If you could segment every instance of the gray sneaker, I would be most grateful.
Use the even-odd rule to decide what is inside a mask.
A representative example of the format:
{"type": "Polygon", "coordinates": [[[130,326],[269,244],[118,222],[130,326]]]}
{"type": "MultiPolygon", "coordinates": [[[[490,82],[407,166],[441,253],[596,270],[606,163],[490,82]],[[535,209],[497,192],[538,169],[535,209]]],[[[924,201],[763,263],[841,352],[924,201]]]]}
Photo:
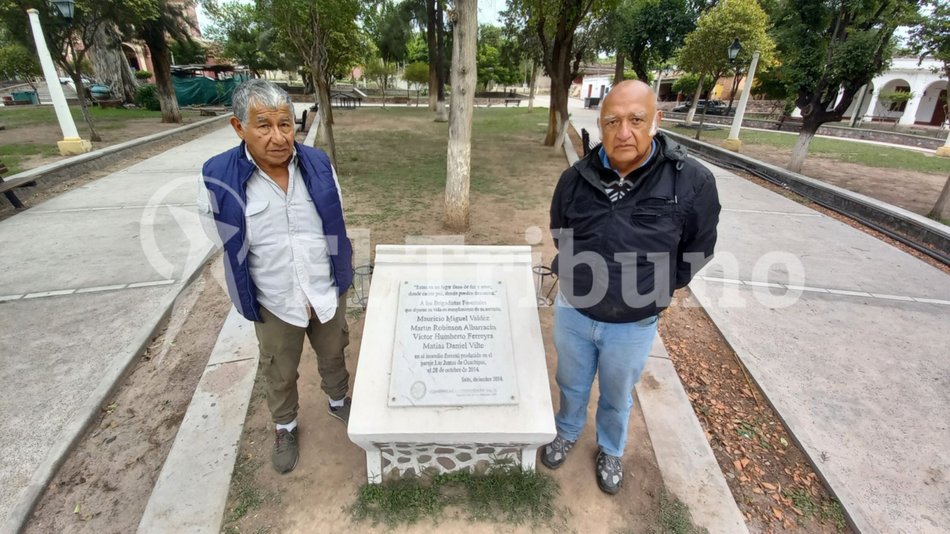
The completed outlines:
{"type": "Polygon", "coordinates": [[[559,468],[565,461],[568,453],[575,444],[575,441],[569,441],[557,435],[553,441],[543,447],[541,457],[541,463],[548,468],[553,470],[559,468]]]}
{"type": "Polygon", "coordinates": [[[345,397],[344,401],[344,405],[340,407],[334,407],[328,404],[328,413],[332,416],[340,420],[347,426],[350,412],[351,404],[351,397],[345,397]]]}
{"type": "Polygon", "coordinates": [[[292,471],[296,466],[299,456],[299,449],[297,440],[298,426],[291,431],[281,429],[276,431],[276,438],[272,452],[272,465],[277,472],[283,474],[292,471]]]}
{"type": "Polygon", "coordinates": [[[596,462],[596,475],[599,488],[604,492],[612,495],[617,493],[622,485],[623,479],[622,465],[621,458],[609,455],[600,450],[597,455],[596,462]]]}

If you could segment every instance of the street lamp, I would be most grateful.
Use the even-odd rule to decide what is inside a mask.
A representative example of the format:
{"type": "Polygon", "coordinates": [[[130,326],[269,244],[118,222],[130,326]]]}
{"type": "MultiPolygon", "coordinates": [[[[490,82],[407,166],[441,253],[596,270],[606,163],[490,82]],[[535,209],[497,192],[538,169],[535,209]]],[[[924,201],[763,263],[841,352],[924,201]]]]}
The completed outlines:
{"type": "MultiPolygon", "coordinates": [[[[27,10],[28,15],[32,29],[38,57],[59,124],[63,134],[63,140],[57,143],[60,153],[65,156],[86,153],[92,148],[90,142],[80,138],[71,114],[44,37],[37,10],[32,8],[27,10]]],[[[59,0],[70,4],[68,13],[72,16],[72,0],[59,0]]]]}
{"type": "MultiPolygon", "coordinates": [[[[728,57],[731,63],[735,63],[736,59],[738,55],[741,50],[741,45],[739,39],[735,38],[732,44],[728,47],[727,54],[728,52],[728,57]]],[[[68,1],[66,0],[59,0],[62,1],[68,1]]]]}
{"type": "Polygon", "coordinates": [[[71,23],[71,22],[74,17],[74,8],[75,4],[74,0],[52,0],[52,4],[57,8],[64,19],[66,20],[67,24],[71,23]]]}
{"type": "MultiPolygon", "coordinates": [[[[751,63],[746,80],[728,137],[724,143],[724,147],[730,150],[738,152],[741,147],[741,142],[738,138],[746,107],[752,87],[755,72],[760,53],[756,50],[752,56],[751,63]]],[[[730,61],[734,62],[741,48],[737,37],[728,50],[730,61]]]]}

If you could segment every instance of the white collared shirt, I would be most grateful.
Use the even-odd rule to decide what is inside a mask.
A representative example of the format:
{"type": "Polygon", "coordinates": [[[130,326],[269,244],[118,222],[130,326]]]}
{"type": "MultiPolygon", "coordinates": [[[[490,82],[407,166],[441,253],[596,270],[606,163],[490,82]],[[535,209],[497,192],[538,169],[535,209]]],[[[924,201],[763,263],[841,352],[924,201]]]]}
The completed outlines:
{"type": "MultiPolygon", "coordinates": [[[[247,259],[251,276],[257,288],[257,299],[260,304],[286,323],[302,327],[308,326],[310,306],[321,323],[327,323],[337,311],[338,293],[332,274],[328,245],[321,219],[299,171],[295,151],[288,165],[288,188],[286,193],[261,169],[246,150],[248,160],[255,163],[256,170],[246,184],[247,203],[245,207],[246,236],[249,247],[247,259]]],[[[209,194],[202,179],[198,199],[199,211],[207,215],[211,212],[209,194]]],[[[338,193],[340,189],[335,169],[333,173],[338,193]]]]}

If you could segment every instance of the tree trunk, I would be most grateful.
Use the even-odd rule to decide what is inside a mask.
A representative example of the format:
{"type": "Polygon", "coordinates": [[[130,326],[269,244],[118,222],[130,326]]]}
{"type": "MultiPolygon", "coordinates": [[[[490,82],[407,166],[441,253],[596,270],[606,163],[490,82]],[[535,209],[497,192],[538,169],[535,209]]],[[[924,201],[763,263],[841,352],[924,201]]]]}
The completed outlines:
{"type": "Polygon", "coordinates": [[[929,212],[928,217],[943,222],[950,221],[950,177],[949,175],[936,202],[933,209],[929,212]]]}
{"type": "Polygon", "coordinates": [[[337,168],[337,162],[333,130],[332,111],[329,96],[329,87],[325,77],[319,68],[319,64],[316,61],[312,68],[318,68],[315,72],[314,79],[317,90],[315,95],[319,104],[320,128],[321,138],[326,145],[327,149],[327,153],[333,166],[337,168]]]}
{"type": "Polygon", "coordinates": [[[703,83],[705,75],[701,75],[699,78],[696,90],[693,97],[691,106],[687,114],[684,124],[688,126],[692,125],[695,115],[695,114],[702,91],[703,83]]]}
{"type": "Polygon", "coordinates": [[[445,222],[447,227],[454,231],[464,231],[468,228],[469,212],[469,189],[471,165],[471,136],[474,105],[474,94],[477,77],[476,54],[477,18],[477,0],[456,0],[451,81],[453,92],[448,136],[445,205],[445,222]]]}
{"type": "Polygon", "coordinates": [[[388,75],[387,77],[384,73],[381,85],[382,95],[382,108],[386,110],[386,91],[387,81],[388,75]]]}
{"type": "Polygon", "coordinates": [[[701,115],[699,124],[697,127],[695,135],[695,140],[700,140],[700,138],[706,116],[708,109],[708,100],[701,115]]]}
{"type": "Polygon", "coordinates": [[[178,123],[182,122],[170,70],[171,66],[169,51],[163,24],[158,20],[150,20],[142,23],[141,35],[151,53],[156,86],[162,114],[162,123],[178,123]]]}
{"type": "Polygon", "coordinates": [[[444,10],[442,0],[435,0],[435,6],[436,10],[435,19],[436,36],[437,42],[436,59],[435,57],[437,76],[437,100],[435,114],[435,122],[447,122],[449,118],[446,107],[445,96],[445,33],[443,15],[444,10]]]}
{"type": "Polygon", "coordinates": [[[533,111],[534,107],[534,101],[536,94],[537,72],[537,64],[535,60],[532,60],[531,64],[531,68],[529,78],[529,95],[528,110],[529,112],[533,111]]]}
{"type": "Polygon", "coordinates": [[[623,51],[619,50],[617,52],[613,82],[614,86],[624,80],[624,55],[623,51]]]}
{"type": "Polygon", "coordinates": [[[547,133],[544,142],[544,146],[549,146],[558,147],[562,141],[568,118],[567,106],[569,85],[565,86],[561,81],[556,82],[554,76],[552,76],[548,126],[547,133]]]}
{"type": "Polygon", "coordinates": [[[82,81],[78,61],[70,75],[76,88],[77,98],[80,105],[81,113],[86,124],[90,131],[90,141],[97,142],[101,142],[102,140],[95,127],[88,109],[88,103],[85,97],[85,89],[82,81]]]}
{"type": "Polygon", "coordinates": [[[819,125],[810,124],[807,120],[803,124],[802,129],[796,141],[788,168],[791,172],[800,172],[808,153],[809,146],[816,132],[819,125]]]}
{"type": "Polygon", "coordinates": [[[92,60],[99,82],[109,86],[114,97],[122,99],[124,103],[134,103],[136,91],[138,85],[135,79],[127,58],[122,48],[121,39],[113,25],[109,23],[99,25],[93,37],[92,60]]]}
{"type": "Polygon", "coordinates": [[[429,82],[428,86],[429,94],[429,107],[431,111],[437,111],[437,96],[439,79],[437,62],[438,44],[436,22],[436,6],[437,0],[426,0],[426,14],[427,18],[426,33],[428,49],[429,71],[429,82]]]}
{"type": "Polygon", "coordinates": [[[730,115],[732,110],[736,92],[737,92],[741,73],[737,70],[733,81],[731,93],[729,102],[727,110],[727,116],[730,115]]]}

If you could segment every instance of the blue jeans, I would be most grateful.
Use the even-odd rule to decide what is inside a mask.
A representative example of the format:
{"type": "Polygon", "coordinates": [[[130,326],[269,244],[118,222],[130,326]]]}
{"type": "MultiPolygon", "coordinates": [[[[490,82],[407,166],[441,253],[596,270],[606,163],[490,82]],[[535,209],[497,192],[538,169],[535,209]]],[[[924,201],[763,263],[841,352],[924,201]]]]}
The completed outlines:
{"type": "Polygon", "coordinates": [[[595,374],[599,374],[600,395],[596,415],[597,444],[607,455],[622,456],[626,442],[630,411],[633,405],[632,391],[646,363],[657,329],[658,315],[633,323],[605,323],[588,318],[566,303],[559,295],[555,307],[555,325],[554,336],[558,357],[556,380],[560,390],[560,406],[555,418],[558,434],[570,441],[576,441],[585,427],[588,403],[595,374]]]}

